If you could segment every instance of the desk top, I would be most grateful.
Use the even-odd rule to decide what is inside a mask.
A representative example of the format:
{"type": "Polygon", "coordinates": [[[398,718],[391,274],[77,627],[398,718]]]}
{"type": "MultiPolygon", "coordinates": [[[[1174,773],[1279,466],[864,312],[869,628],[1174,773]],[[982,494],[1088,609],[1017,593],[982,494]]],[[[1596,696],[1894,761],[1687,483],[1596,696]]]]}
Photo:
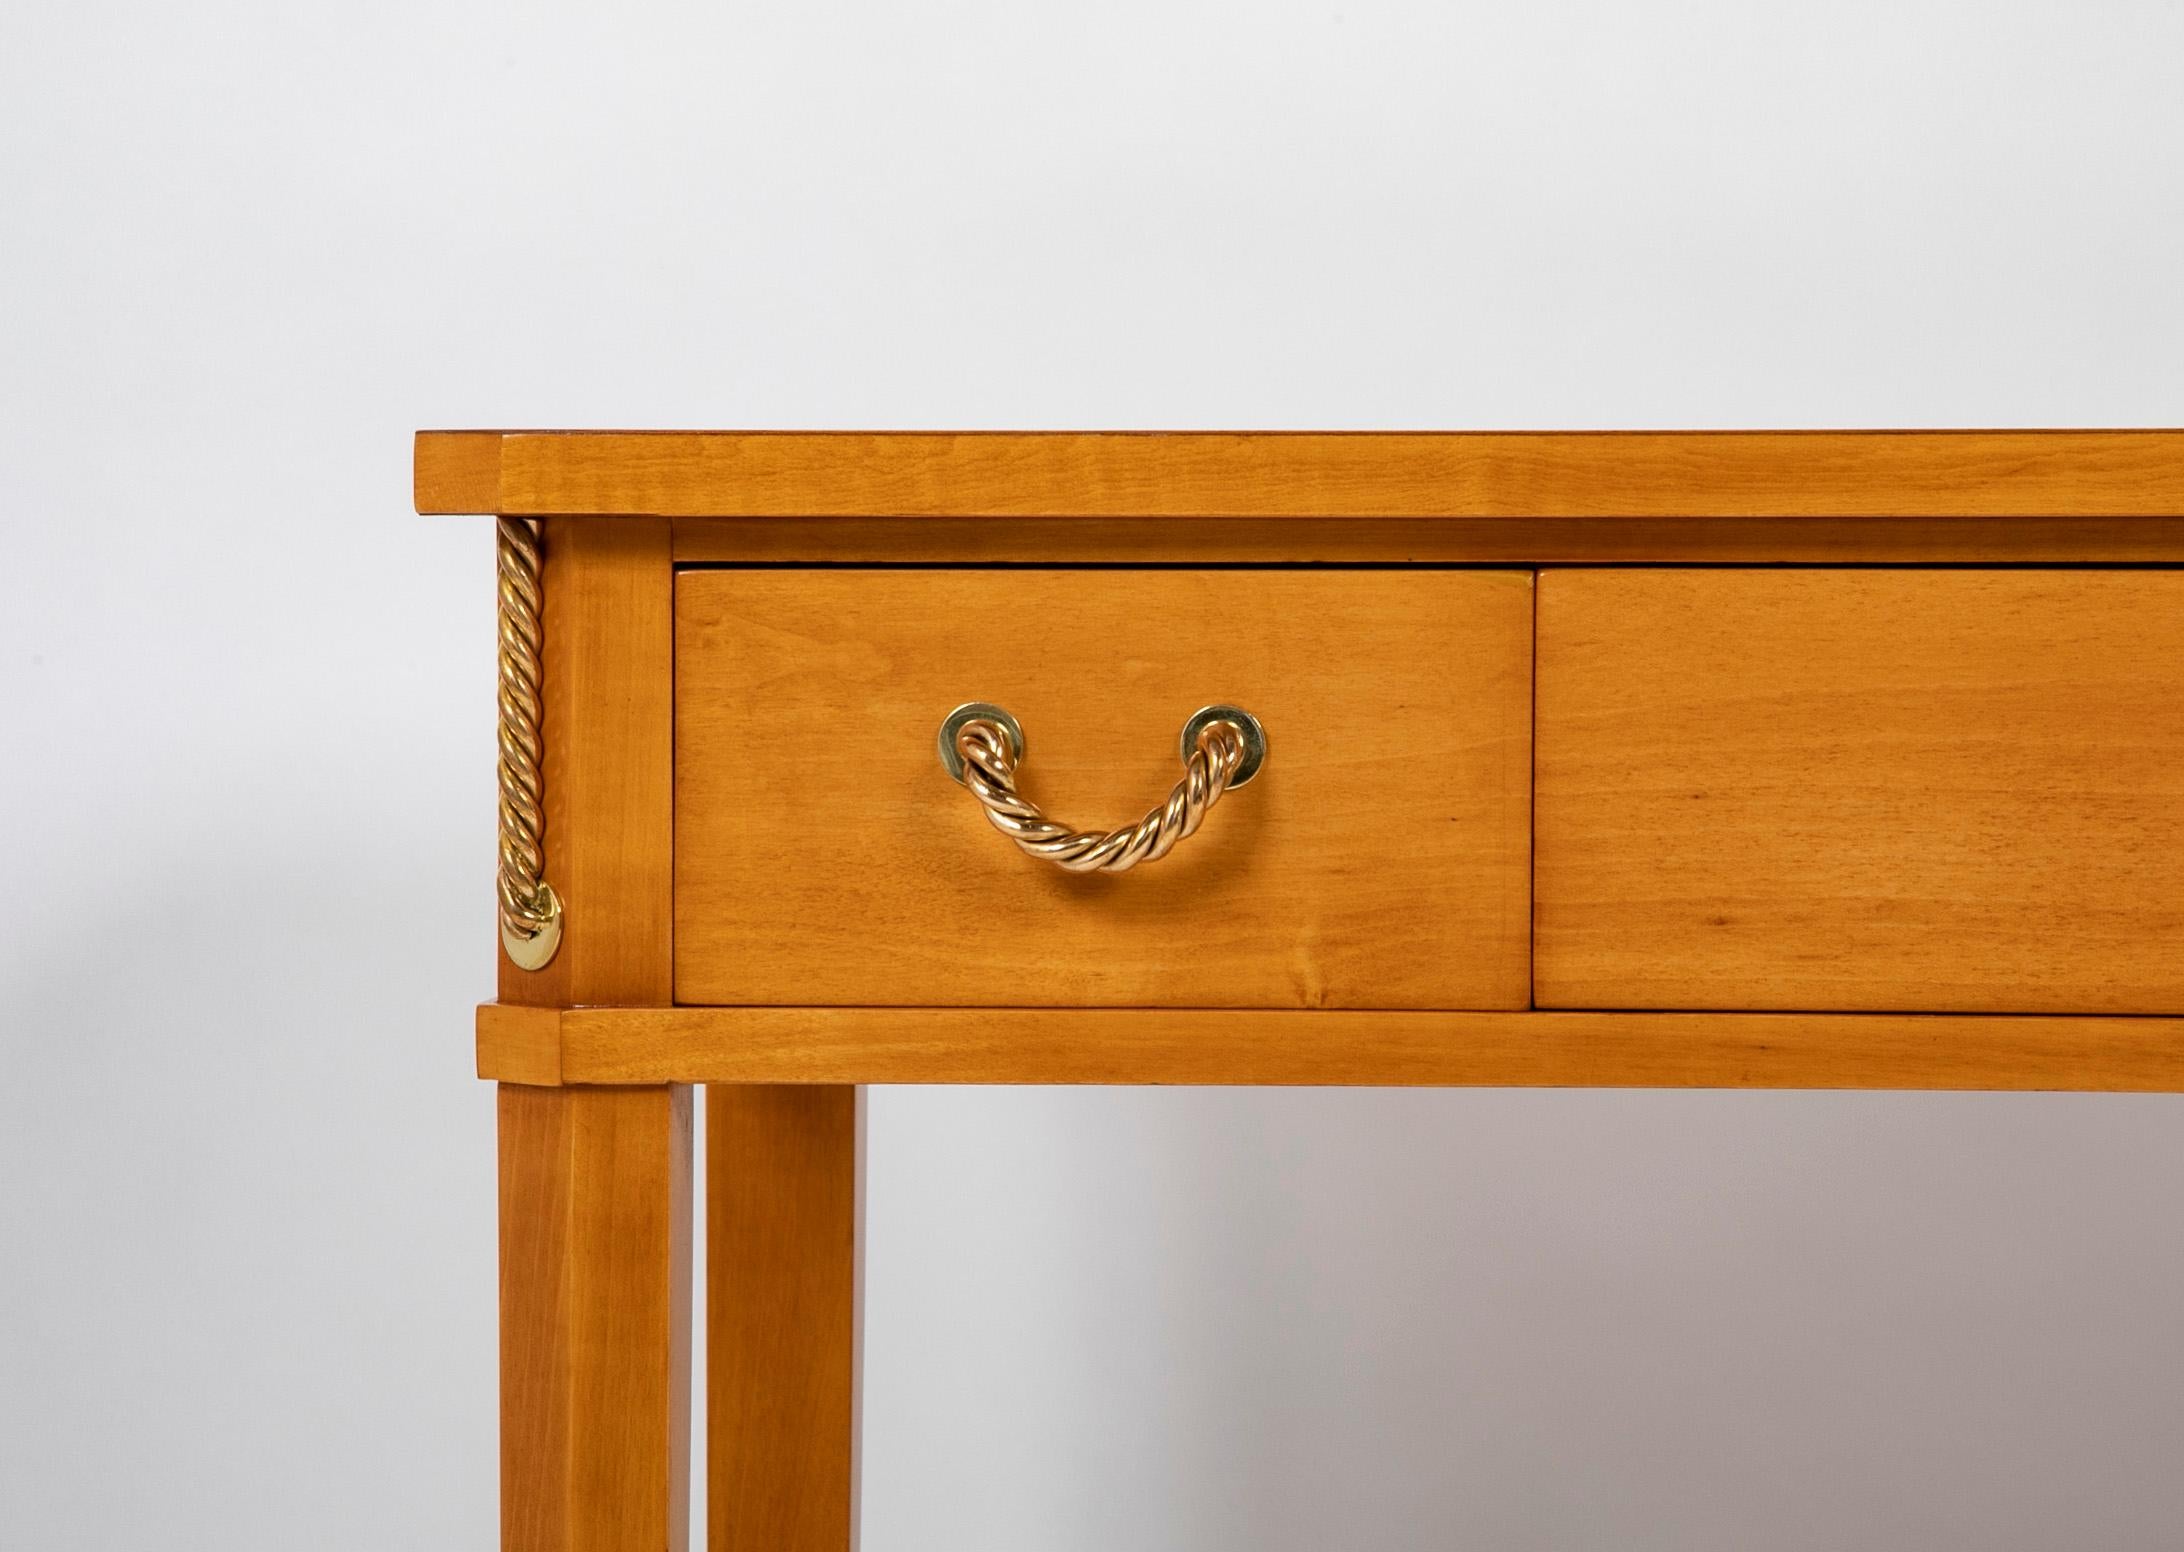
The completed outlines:
{"type": "Polygon", "coordinates": [[[2184,430],[1410,433],[1226,432],[831,432],[423,431],[416,440],[415,499],[419,512],[714,518],[1636,520],[2176,518],[2184,515],[2184,430]]]}

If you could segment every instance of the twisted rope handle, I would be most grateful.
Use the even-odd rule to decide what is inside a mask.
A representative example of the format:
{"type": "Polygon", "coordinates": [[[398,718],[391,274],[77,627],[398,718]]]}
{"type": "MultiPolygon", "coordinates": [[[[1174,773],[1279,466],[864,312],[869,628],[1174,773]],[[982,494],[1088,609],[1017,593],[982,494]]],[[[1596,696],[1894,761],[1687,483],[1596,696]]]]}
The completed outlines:
{"type": "Polygon", "coordinates": [[[959,709],[944,726],[943,754],[954,753],[949,769],[974,795],[990,823],[1026,853],[1073,872],[1119,872],[1165,857],[1181,840],[1195,833],[1214,804],[1231,788],[1250,780],[1264,754],[1264,735],[1255,719],[1232,707],[1209,708],[1195,716],[1185,730],[1185,773],[1164,801],[1131,826],[1104,832],[1076,830],[1052,820],[1016,790],[1016,774],[1022,755],[1022,732],[1005,712],[976,703],[959,709]]]}
{"type": "Polygon", "coordinates": [[[532,521],[502,516],[496,519],[498,650],[499,913],[503,946],[512,962],[526,970],[539,970],[553,958],[562,937],[562,904],[544,877],[544,843],[542,703],[542,600],[539,538],[532,521]]]}

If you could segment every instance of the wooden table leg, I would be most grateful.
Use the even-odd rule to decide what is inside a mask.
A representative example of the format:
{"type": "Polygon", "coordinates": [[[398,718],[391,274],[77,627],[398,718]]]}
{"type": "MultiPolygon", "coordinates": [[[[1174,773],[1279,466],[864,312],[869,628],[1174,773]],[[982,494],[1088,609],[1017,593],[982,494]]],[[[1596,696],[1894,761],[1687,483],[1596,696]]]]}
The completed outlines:
{"type": "Polygon", "coordinates": [[[691,1113],[688,1087],[538,1088],[503,1083],[498,1090],[500,1184],[503,1552],[684,1552],[688,1540],[691,1113]]]}
{"type": "Polygon", "coordinates": [[[709,1547],[712,1552],[848,1552],[855,1534],[856,1359],[860,1125],[860,1090],[849,1086],[751,1085],[708,1088],[708,1261],[709,1547]]]}

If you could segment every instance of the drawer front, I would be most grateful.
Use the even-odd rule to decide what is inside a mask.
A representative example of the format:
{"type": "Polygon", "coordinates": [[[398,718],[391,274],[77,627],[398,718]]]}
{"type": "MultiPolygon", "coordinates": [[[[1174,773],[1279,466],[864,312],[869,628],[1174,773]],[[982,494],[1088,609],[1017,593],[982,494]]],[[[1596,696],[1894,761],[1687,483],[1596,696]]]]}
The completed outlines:
{"type": "Polygon", "coordinates": [[[1532,577],[1522,572],[1209,570],[794,570],[685,570],[676,591],[675,985],[678,1002],[719,1004],[1196,1006],[1491,1009],[1529,1001],[1532,577]],[[1019,852],[940,765],[935,734],[950,708],[973,699],[1005,706],[1024,727],[1021,792],[1064,822],[1092,830],[1136,821],[1178,781],[1178,730],[1199,706],[1231,702],[1263,721],[1270,753],[1254,781],[1227,794],[1172,854],[1123,874],[1073,874],[1019,852]]]}
{"type": "Polygon", "coordinates": [[[2164,572],[1781,571],[1574,571],[1544,573],[1539,583],[1536,992],[1541,1007],[2184,1013],[2184,575],[2164,572]]]}

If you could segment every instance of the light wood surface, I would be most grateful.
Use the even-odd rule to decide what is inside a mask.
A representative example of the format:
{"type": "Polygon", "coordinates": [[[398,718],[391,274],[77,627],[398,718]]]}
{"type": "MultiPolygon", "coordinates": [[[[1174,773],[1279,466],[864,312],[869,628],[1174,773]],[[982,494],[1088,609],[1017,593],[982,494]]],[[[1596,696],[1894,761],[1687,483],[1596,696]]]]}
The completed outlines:
{"type": "Polygon", "coordinates": [[[727,1085],[708,1088],[708,1256],[709,1540],[710,1552],[846,1552],[852,1542],[855,1492],[858,1187],[859,1119],[857,1090],[846,1086],[727,1085]]]}
{"type": "Polygon", "coordinates": [[[878,571],[696,571],[677,581],[676,1001],[695,1003],[1520,1007],[1528,1003],[1531,575],[1512,572],[878,571]],[[1258,779],[1228,796],[1168,858],[1122,876],[1074,876],[1020,854],[939,766],[934,736],[950,708],[972,698],[1007,706],[1028,734],[1022,789],[1064,822],[1098,829],[1132,821],[1165,796],[1182,771],[1175,742],[1189,713],[1214,700],[1242,705],[1264,721],[1272,751],[1258,779]]]}
{"type": "Polygon", "coordinates": [[[499,1089],[503,1546],[506,1552],[624,1552],[687,1547],[690,1239],[690,1096],[687,1087],[543,1088],[504,1084],[499,1089]]]}
{"type": "MultiPolygon", "coordinates": [[[[2070,1090],[2184,1092],[2184,1020],[2168,1018],[1932,1015],[1597,1012],[1386,1012],[987,1008],[597,1008],[558,1014],[562,1066],[572,1082],[1094,1084],[2070,1090]]],[[[490,1071],[499,1050],[501,1011],[488,1004],[478,1012],[481,1065],[490,1071]]]]}
{"type": "Polygon", "coordinates": [[[2184,434],[2165,431],[1430,433],[862,433],[507,432],[420,433],[416,498],[420,511],[738,516],[1385,517],[2107,516],[2184,514],[2184,434]]]}
{"type": "Polygon", "coordinates": [[[1490,519],[1236,518],[1230,519],[896,518],[685,518],[674,521],[675,558],[684,563],[1098,564],[1793,563],[2171,563],[2184,561],[2184,518],[1933,518],[1490,519]]]}
{"type": "Polygon", "coordinates": [[[691,1207],[690,1098],[688,1088],[554,1088],[562,1078],[548,1030],[553,1005],[665,1000],[670,991],[672,662],[670,534],[666,522],[557,519],[545,524],[544,710],[548,877],[565,900],[567,926],[559,954],[542,972],[525,972],[500,958],[500,994],[529,1033],[528,1059],[499,1069],[502,1378],[503,1546],[516,1552],[640,1552],[687,1546],[691,1207]]]}
{"type": "Polygon", "coordinates": [[[419,514],[494,511],[494,506],[476,504],[489,493],[496,503],[500,486],[501,432],[419,431],[413,443],[413,503],[419,514]]]}
{"type": "Polygon", "coordinates": [[[710,1544],[722,1552],[843,1552],[855,1539],[860,1083],[1219,1084],[2184,1091],[2184,1017],[2184,993],[2184,908],[2172,883],[2184,829],[2184,573],[1847,569],[1844,563],[2184,562],[2184,432],[1421,434],[1014,434],[420,433],[417,508],[545,517],[546,871],[568,910],[561,954],[543,973],[500,964],[500,1002],[478,1011],[478,1070],[499,1088],[503,1546],[519,1552],[683,1552],[687,1545],[692,1082],[709,1083],[710,1544]],[[1170,859],[1126,878],[1074,879],[1017,855],[938,768],[932,735],[947,708],[972,697],[1009,704],[1030,732],[1027,793],[1085,826],[1133,820],[1175,781],[1175,730],[1198,704],[1230,699],[1266,718],[1273,758],[1170,859]],[[1679,561],[1831,564],[1830,570],[1549,570],[1535,595],[1530,573],[1446,567],[1679,561]],[[807,562],[1016,569],[780,569],[807,562]]]}
{"type": "Polygon", "coordinates": [[[481,1006],[477,1027],[477,1066],[479,1078],[538,1087],[560,1086],[564,1080],[561,1062],[561,1009],[497,1002],[481,1006]]]}
{"type": "Polygon", "coordinates": [[[1574,571],[1544,574],[1539,595],[1536,997],[1541,1006],[2175,1013],[2184,1010],[2184,902],[2175,861],[2184,851],[2184,574],[2170,572],[1574,571]]]}
{"type": "Polygon", "coordinates": [[[672,907],[673,650],[671,534],[665,521],[558,519],[545,523],[543,705],[547,877],[565,904],[565,933],[558,955],[542,971],[526,972],[500,957],[499,996],[505,1001],[553,1005],[583,1002],[665,1002],[670,996],[672,907]]]}

